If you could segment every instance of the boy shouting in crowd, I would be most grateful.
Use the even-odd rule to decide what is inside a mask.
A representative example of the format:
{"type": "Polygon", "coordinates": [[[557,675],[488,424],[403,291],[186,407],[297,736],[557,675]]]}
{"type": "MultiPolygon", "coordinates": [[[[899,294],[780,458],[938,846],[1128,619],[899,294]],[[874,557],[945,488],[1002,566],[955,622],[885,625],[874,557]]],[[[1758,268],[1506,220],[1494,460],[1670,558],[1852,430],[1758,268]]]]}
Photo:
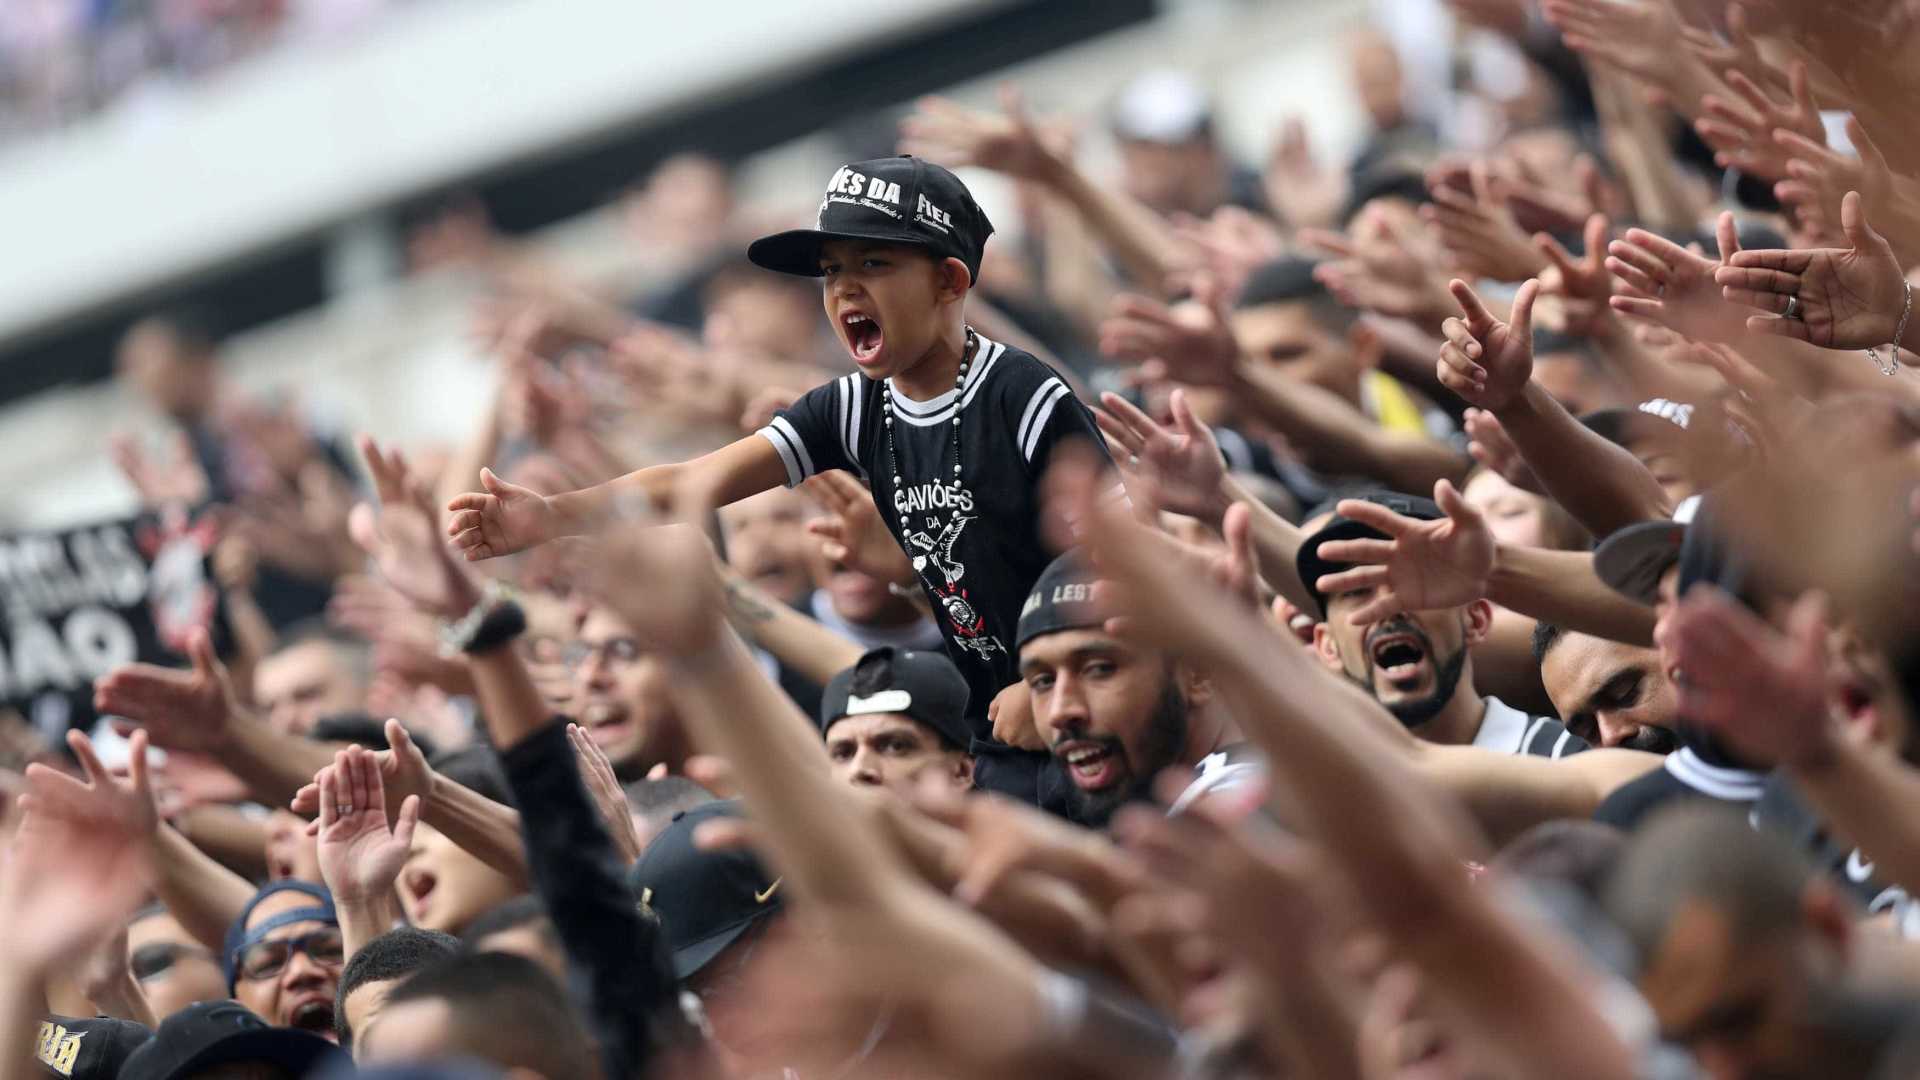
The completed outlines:
{"type": "MultiPolygon", "coordinates": [[[[491,558],[592,529],[622,496],[639,494],[662,506],[681,490],[703,492],[722,505],[833,469],[847,470],[865,480],[892,535],[908,556],[941,626],[949,654],[969,682],[971,728],[982,744],[990,737],[987,706],[1019,677],[1012,646],[1022,603],[1050,557],[1038,534],[1038,484],[1054,446],[1075,435],[1102,446],[1092,415],[1052,369],[1026,352],[980,337],[963,314],[992,226],[959,179],[944,168],[910,156],[852,163],[834,172],[813,228],[778,233],[751,244],[748,258],[765,269],[822,279],[824,311],[858,371],[817,387],[754,434],[692,461],[646,468],[594,487],[547,497],[482,471],[484,489],[451,500],[448,534],[469,559],[491,558]]],[[[987,744],[975,769],[979,785],[1032,799],[1043,754],[1024,756],[987,744]]]]}

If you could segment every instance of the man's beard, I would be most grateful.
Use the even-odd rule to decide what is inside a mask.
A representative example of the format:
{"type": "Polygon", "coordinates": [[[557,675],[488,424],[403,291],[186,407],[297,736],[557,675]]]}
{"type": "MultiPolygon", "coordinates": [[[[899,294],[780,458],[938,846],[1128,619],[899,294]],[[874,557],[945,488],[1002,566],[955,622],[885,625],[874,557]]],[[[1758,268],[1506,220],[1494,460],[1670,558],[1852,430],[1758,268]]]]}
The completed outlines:
{"type": "Polygon", "coordinates": [[[1680,747],[1678,735],[1670,729],[1651,725],[1641,727],[1632,737],[1619,744],[1620,748],[1636,750],[1663,755],[1669,754],[1680,747]]]}
{"type": "MultiPolygon", "coordinates": [[[[1162,692],[1148,725],[1140,760],[1128,762],[1135,770],[1127,783],[1104,791],[1085,791],[1067,777],[1071,813],[1076,823],[1095,829],[1105,829],[1119,809],[1130,802],[1151,800],[1153,782],[1157,774],[1176,760],[1188,737],[1188,703],[1170,669],[1165,678],[1162,692]]],[[[1101,736],[1097,741],[1108,743],[1116,754],[1124,754],[1120,740],[1101,736]]],[[[1056,757],[1055,766],[1064,769],[1064,764],[1056,757]]]]}
{"type": "MultiPolygon", "coordinates": [[[[1367,639],[1375,639],[1377,634],[1389,632],[1406,633],[1417,637],[1435,672],[1433,691],[1424,698],[1409,700],[1385,706],[1406,728],[1413,729],[1427,722],[1443,710],[1454,694],[1464,671],[1468,650],[1464,644],[1454,654],[1443,661],[1438,659],[1430,638],[1418,626],[1403,618],[1379,626],[1367,635],[1367,639]]],[[[1347,677],[1379,700],[1379,693],[1375,685],[1376,669],[1371,649],[1363,639],[1364,678],[1347,677]]]]}

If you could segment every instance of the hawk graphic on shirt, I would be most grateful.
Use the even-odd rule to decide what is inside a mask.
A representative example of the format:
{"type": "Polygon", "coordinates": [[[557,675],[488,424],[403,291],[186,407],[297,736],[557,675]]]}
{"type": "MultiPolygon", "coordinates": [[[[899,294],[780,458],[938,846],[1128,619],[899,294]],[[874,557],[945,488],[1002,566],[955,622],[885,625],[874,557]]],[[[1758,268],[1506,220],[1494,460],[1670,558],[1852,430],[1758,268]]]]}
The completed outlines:
{"type": "Polygon", "coordinates": [[[965,528],[977,515],[957,515],[946,524],[936,539],[924,531],[907,533],[905,538],[911,549],[909,553],[916,572],[924,573],[929,563],[938,570],[950,588],[965,577],[966,567],[953,557],[953,550],[965,528]]]}

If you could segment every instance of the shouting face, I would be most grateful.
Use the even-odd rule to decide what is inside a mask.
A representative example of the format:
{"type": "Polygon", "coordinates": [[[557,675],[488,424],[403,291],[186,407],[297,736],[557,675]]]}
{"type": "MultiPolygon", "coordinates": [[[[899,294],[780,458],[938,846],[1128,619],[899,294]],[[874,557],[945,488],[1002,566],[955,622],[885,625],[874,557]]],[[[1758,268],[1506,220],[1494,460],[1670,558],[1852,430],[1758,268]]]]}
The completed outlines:
{"type": "Polygon", "coordinates": [[[1124,803],[1145,793],[1155,774],[1177,761],[1187,741],[1190,700],[1164,654],[1142,652],[1114,638],[1093,630],[1071,630],[1035,637],[1021,647],[1021,670],[1030,692],[1035,721],[1052,754],[1070,779],[1082,821],[1099,825],[1124,803]]]}
{"type": "Polygon", "coordinates": [[[1350,620],[1351,613],[1373,597],[1371,588],[1330,596],[1327,601],[1328,618],[1315,628],[1315,645],[1323,663],[1366,689],[1407,727],[1416,728],[1440,713],[1455,694],[1465,669],[1468,646],[1483,632],[1492,612],[1485,600],[1456,609],[1402,613],[1382,622],[1356,627],[1350,620]]]}
{"type": "Polygon", "coordinates": [[[954,259],[936,263],[925,251],[914,247],[855,241],[829,241],[821,247],[820,265],[823,272],[823,304],[834,331],[862,373],[873,380],[889,378],[913,368],[934,346],[940,333],[942,306],[962,299],[968,284],[964,265],[954,259]]]}

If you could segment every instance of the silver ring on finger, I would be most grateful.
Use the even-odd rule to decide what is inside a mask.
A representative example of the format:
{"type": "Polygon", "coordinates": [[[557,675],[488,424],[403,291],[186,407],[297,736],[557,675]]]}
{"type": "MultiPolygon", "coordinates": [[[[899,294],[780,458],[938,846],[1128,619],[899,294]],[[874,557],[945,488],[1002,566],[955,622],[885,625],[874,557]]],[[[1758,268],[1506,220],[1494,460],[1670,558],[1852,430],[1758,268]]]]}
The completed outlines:
{"type": "Polygon", "coordinates": [[[1784,316],[1787,320],[1802,321],[1801,306],[1797,294],[1789,296],[1784,316]]]}
{"type": "Polygon", "coordinates": [[[336,807],[336,815],[339,817],[345,817],[350,815],[353,811],[353,807],[347,804],[343,804],[336,807]]]}

